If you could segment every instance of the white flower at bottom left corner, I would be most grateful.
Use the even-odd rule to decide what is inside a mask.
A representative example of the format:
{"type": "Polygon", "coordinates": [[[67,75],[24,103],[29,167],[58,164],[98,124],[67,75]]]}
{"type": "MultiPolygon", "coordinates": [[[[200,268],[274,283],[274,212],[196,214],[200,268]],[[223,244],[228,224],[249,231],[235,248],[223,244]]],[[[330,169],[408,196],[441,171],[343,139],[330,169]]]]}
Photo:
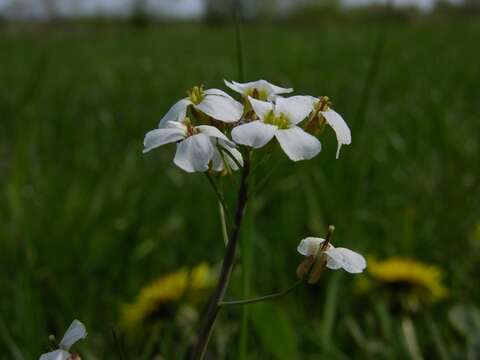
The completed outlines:
{"type": "Polygon", "coordinates": [[[59,349],[48,353],[42,354],[38,360],[67,360],[71,359],[72,355],[69,351],[72,345],[78,341],[82,339],[86,338],[87,334],[86,329],[83,323],[78,320],[74,320],[68,328],[59,344],[59,349]]]}
{"type": "Polygon", "coordinates": [[[213,126],[205,125],[193,126],[187,117],[183,122],[178,121],[168,121],[165,127],[149,131],[146,135],[144,141],[144,153],[163,145],[176,142],[177,146],[174,162],[177,166],[187,172],[206,172],[209,168],[209,164],[215,154],[215,146],[212,141],[217,139],[222,141],[230,147],[234,147],[236,145],[231,141],[219,130],[213,126]]]}

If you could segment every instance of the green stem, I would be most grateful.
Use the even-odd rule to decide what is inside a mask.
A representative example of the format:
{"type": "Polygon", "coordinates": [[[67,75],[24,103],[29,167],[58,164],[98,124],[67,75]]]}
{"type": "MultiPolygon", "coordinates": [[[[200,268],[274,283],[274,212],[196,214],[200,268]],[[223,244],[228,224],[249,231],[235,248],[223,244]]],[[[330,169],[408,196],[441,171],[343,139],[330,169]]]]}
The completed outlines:
{"type": "MultiPolygon", "coordinates": [[[[244,236],[242,240],[242,255],[241,259],[242,263],[242,292],[244,297],[247,297],[250,289],[250,279],[251,247],[253,231],[253,215],[247,218],[248,232],[247,236],[244,236]]],[[[237,63],[237,74],[239,82],[245,82],[244,60],[241,27],[241,1],[236,2],[234,17],[235,25],[235,32],[237,63]]],[[[238,349],[238,359],[241,360],[246,359],[247,344],[248,336],[248,319],[249,315],[247,310],[245,307],[242,312],[242,317],[238,349]]],[[[237,164],[236,159],[227,151],[227,152],[237,164]]]]}
{"type": "MultiPolygon", "coordinates": [[[[359,97],[360,101],[355,118],[356,120],[355,124],[356,128],[361,130],[363,128],[366,117],[367,109],[370,103],[372,92],[375,88],[376,83],[384,55],[384,50],[386,43],[390,22],[386,21],[379,29],[369,63],[369,66],[363,86],[359,97]]],[[[393,0],[388,0],[385,5],[385,12],[390,13],[393,6],[393,0]]]]}
{"type": "Polygon", "coordinates": [[[204,358],[213,328],[220,308],[219,304],[222,302],[229,283],[234,263],[240,231],[244,216],[248,200],[248,182],[250,171],[250,159],[246,157],[242,173],[241,181],[238,194],[236,211],[233,225],[226,248],[218,282],[210,301],[208,307],[197,341],[193,349],[191,359],[194,360],[200,360],[204,358]]]}
{"type": "Polygon", "coordinates": [[[284,296],[288,294],[304,282],[300,280],[288,288],[280,292],[259,297],[243,300],[228,301],[224,301],[219,304],[219,306],[233,306],[244,305],[259,302],[273,299],[278,298],[284,296]]]}
{"type": "Polygon", "coordinates": [[[410,317],[406,316],[402,319],[401,326],[402,330],[407,349],[410,355],[412,360],[421,360],[423,359],[418,342],[416,333],[414,325],[410,317]]]}
{"type": "Polygon", "coordinates": [[[225,214],[224,208],[220,201],[219,202],[219,212],[221,224],[222,234],[225,246],[227,245],[228,241],[228,233],[225,214]]]}
{"type": "Polygon", "coordinates": [[[244,68],[242,39],[241,35],[240,18],[241,15],[239,9],[239,4],[237,4],[235,11],[235,34],[237,54],[238,79],[239,82],[244,82],[244,68]]]}
{"type": "Polygon", "coordinates": [[[223,210],[227,216],[227,220],[230,226],[232,223],[232,217],[229,209],[222,192],[219,188],[214,180],[211,175],[207,172],[205,172],[205,174],[217,197],[223,209],[223,210]]]}
{"type": "MultiPolygon", "coordinates": [[[[255,233],[255,216],[253,212],[255,205],[253,196],[250,196],[250,211],[247,213],[245,221],[244,228],[241,239],[241,259],[242,269],[241,276],[242,286],[241,293],[242,298],[249,298],[251,291],[251,275],[253,256],[253,251],[252,251],[255,233]]],[[[238,359],[243,360],[247,359],[247,353],[249,334],[248,329],[250,313],[249,307],[244,307],[241,313],[240,334],[238,348],[238,359]]],[[[250,174],[250,189],[255,185],[255,174],[250,174]]]]}

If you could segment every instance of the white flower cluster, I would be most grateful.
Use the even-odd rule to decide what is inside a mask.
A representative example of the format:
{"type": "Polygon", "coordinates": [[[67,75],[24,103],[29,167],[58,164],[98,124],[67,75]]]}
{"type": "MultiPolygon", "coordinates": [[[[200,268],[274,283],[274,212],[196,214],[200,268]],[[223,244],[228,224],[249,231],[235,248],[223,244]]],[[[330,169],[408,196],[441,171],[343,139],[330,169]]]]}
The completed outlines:
{"type": "Polygon", "coordinates": [[[242,153],[237,149],[237,144],[257,149],[263,147],[275,138],[288,157],[294,161],[311,159],[321,151],[321,143],[312,133],[324,124],[329,124],[335,131],[338,143],[337,159],[341,145],[351,143],[350,130],[342,117],[331,108],[327,97],[299,96],[283,97],[279,95],[292,92],[294,89],[278,87],[264,80],[259,80],[254,82],[240,83],[225,81],[226,86],[242,95],[242,103],[238,102],[222,90],[216,89],[205,90],[201,87],[195,87],[187,93],[187,97],[175,103],[160,121],[158,128],[147,133],[144,140],[144,152],[169,143],[177,143],[177,148],[173,163],[187,172],[196,172],[234,170],[243,165],[242,153]],[[304,129],[299,124],[307,119],[304,129]]]}

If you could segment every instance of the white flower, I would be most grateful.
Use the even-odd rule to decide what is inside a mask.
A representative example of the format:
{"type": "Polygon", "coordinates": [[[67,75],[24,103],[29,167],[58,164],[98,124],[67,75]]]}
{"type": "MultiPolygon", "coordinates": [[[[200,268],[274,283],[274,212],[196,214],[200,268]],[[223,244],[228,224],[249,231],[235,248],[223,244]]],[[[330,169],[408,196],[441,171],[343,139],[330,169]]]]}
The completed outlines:
{"type": "Polygon", "coordinates": [[[159,128],[165,127],[169,121],[175,121],[185,118],[188,106],[192,106],[197,110],[217,120],[228,123],[239,121],[243,113],[243,106],[229,95],[223,91],[218,89],[210,89],[204,90],[200,87],[195,86],[192,90],[188,92],[189,96],[179,101],[172,106],[164,117],[160,121],[159,128]]]}
{"type": "Polygon", "coordinates": [[[87,334],[84,324],[77,320],[74,320],[68,328],[59,345],[59,349],[48,353],[46,353],[40,356],[39,360],[67,360],[71,358],[70,349],[73,344],[82,339],[86,338],[87,334]]]}
{"type": "Polygon", "coordinates": [[[249,97],[249,100],[255,112],[260,119],[243,124],[236,127],[232,130],[232,138],[236,143],[251,146],[255,148],[259,148],[265,145],[275,136],[283,150],[291,160],[295,161],[311,159],[319,153],[321,149],[321,145],[318,139],[307,133],[302,129],[296,125],[300,122],[310,113],[310,109],[297,101],[286,98],[278,97],[275,104],[268,102],[260,101],[249,97]]]}
{"type": "MultiPolygon", "coordinates": [[[[203,172],[208,170],[210,161],[214,158],[215,154],[216,148],[213,142],[217,139],[223,141],[222,144],[227,145],[230,149],[236,145],[226,137],[221,131],[214,127],[207,125],[193,126],[187,117],[182,122],[178,121],[170,121],[162,128],[153,130],[147,133],[144,140],[144,153],[165,144],[177,142],[177,149],[174,159],[174,163],[186,172],[203,172]]],[[[213,165],[219,167],[217,163],[213,165]]]]}
{"type": "Polygon", "coordinates": [[[338,159],[341,146],[351,144],[351,133],[349,128],[344,119],[336,112],[329,106],[329,99],[326,97],[322,97],[318,98],[311,96],[303,96],[301,95],[297,96],[293,96],[288,98],[302,103],[310,109],[310,111],[318,111],[318,113],[322,115],[326,122],[328,124],[332,127],[336,135],[338,145],[336,154],[336,158],[338,159]]]}
{"type": "Polygon", "coordinates": [[[230,82],[224,79],[226,86],[233,90],[241,94],[246,97],[249,96],[255,97],[261,100],[267,101],[265,100],[273,101],[277,95],[282,94],[293,92],[293,88],[283,88],[270,83],[265,80],[260,80],[251,82],[243,83],[238,83],[234,81],[230,82]]]}
{"type": "Polygon", "coordinates": [[[346,248],[336,248],[329,243],[324,249],[322,245],[325,241],[323,238],[307,237],[301,241],[296,250],[301,254],[307,257],[311,256],[316,257],[322,254],[326,254],[326,266],[331,269],[339,269],[341,268],[350,273],[361,273],[367,266],[365,258],[361,255],[353,251],[346,248]]]}

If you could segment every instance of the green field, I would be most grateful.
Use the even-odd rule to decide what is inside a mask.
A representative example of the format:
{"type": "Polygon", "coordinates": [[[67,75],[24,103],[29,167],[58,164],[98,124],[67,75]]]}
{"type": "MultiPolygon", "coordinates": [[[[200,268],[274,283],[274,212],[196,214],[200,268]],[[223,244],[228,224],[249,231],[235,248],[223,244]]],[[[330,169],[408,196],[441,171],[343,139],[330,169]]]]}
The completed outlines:
{"type": "MultiPolygon", "coordinates": [[[[421,353],[426,359],[477,358],[480,330],[471,311],[470,335],[465,337],[448,315],[454,306],[479,303],[480,223],[480,68],[478,63],[480,28],[478,22],[450,23],[315,25],[305,27],[286,25],[245,26],[243,32],[246,80],[264,78],[276,84],[295,87],[296,94],[328,95],[352,128],[352,145],[343,147],[340,159],[335,161],[336,139],[330,128],[322,136],[323,151],[313,160],[294,164],[279,151],[257,174],[257,182],[273,167],[274,172],[249,208],[249,218],[243,233],[241,255],[249,255],[251,267],[237,266],[227,298],[240,298],[246,285],[251,296],[282,290],[295,281],[295,268],[301,260],[295,249],[301,237],[324,235],[328,223],[336,226],[334,243],[380,259],[404,255],[442,268],[449,297],[408,314],[392,306],[385,292],[359,293],[359,276],[330,271],[317,286],[305,287],[275,302],[251,306],[246,316],[239,307],[222,311],[211,347],[211,359],[237,359],[241,318],[249,316],[246,359],[364,359],[368,358],[405,359],[410,355],[400,324],[407,318],[413,321],[421,353]]],[[[224,250],[215,196],[202,174],[187,175],[172,164],[173,146],[142,154],[143,136],[187,89],[198,84],[225,89],[223,79],[238,79],[234,28],[175,25],[135,30],[126,28],[0,33],[0,341],[0,359],[35,359],[47,349],[49,333],[60,336],[74,317],[85,322],[90,336],[77,347],[84,359],[116,359],[115,348],[122,347],[126,359],[152,359],[155,353],[166,359],[182,359],[190,343],[174,319],[179,304],[170,304],[158,319],[130,334],[119,327],[121,304],[132,302],[142,287],[159,276],[206,261],[214,267],[220,262],[224,250]],[[111,327],[116,327],[121,345],[114,345],[111,327]]],[[[223,184],[232,202],[239,179],[225,177],[223,184]]],[[[196,332],[199,322],[192,322],[189,331],[196,332]]],[[[201,316],[202,302],[195,307],[201,316]]]]}

